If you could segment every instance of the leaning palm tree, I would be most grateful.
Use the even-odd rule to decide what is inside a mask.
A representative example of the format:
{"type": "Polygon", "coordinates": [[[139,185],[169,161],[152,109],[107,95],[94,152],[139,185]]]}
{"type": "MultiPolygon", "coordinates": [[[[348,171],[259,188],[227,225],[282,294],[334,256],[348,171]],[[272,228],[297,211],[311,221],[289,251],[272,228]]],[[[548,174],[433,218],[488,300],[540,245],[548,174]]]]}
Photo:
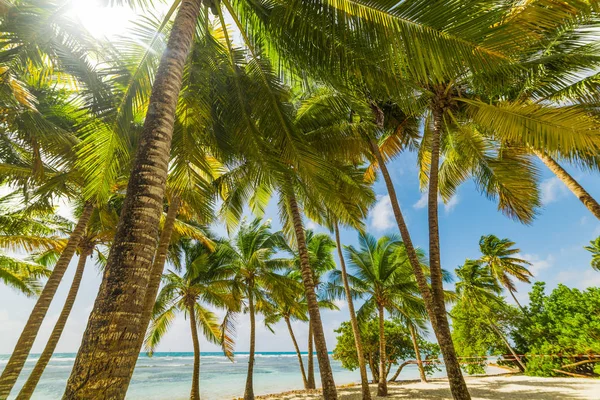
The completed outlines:
{"type": "MultiPolygon", "coordinates": [[[[491,59],[499,59],[497,44],[490,46],[477,40],[487,35],[470,36],[468,41],[447,27],[434,23],[442,20],[454,22],[455,5],[435,4],[437,9],[414,13],[415,9],[425,8],[426,4],[413,5],[394,10],[391,24],[386,17],[382,22],[380,7],[358,1],[304,3],[300,2],[210,1],[184,0],[179,3],[175,2],[169,11],[167,20],[177,11],[168,44],[154,82],[143,132],[132,173],[119,229],[107,265],[107,272],[67,388],[67,397],[77,393],[89,398],[108,390],[116,396],[124,396],[137,356],[137,339],[140,334],[139,322],[142,306],[133,301],[133,292],[139,294],[145,291],[147,274],[152,262],[158,229],[158,216],[165,186],[174,115],[184,67],[199,16],[208,14],[208,10],[218,14],[222,21],[222,6],[229,12],[246,45],[252,48],[250,60],[251,70],[260,75],[263,83],[267,84],[273,77],[264,70],[269,52],[261,46],[281,37],[287,43],[297,43],[295,54],[307,56],[323,65],[347,66],[346,62],[329,63],[330,45],[329,30],[322,29],[323,24],[297,26],[306,6],[311,7],[310,14],[320,21],[323,17],[341,21],[343,43],[354,43],[357,31],[363,39],[371,36],[364,32],[372,29],[380,39],[378,49],[392,49],[410,60],[417,53],[423,70],[443,71],[454,70],[466,60],[475,68],[485,68],[491,59]],[[112,342],[124,329],[131,333],[131,340],[121,342],[119,355],[108,355],[112,342]],[[117,356],[121,365],[119,374],[106,367],[104,373],[89,373],[102,370],[101,365],[113,366],[117,356]],[[265,19],[284,24],[284,30],[265,23],[265,19]],[[305,48],[322,50],[316,57],[305,48]],[[111,325],[115,314],[124,316],[111,325]],[[436,17],[431,21],[423,20],[423,15],[436,17]],[[116,299],[110,297],[113,293],[123,293],[116,299]],[[437,55],[441,52],[449,57],[443,59],[437,55]],[[354,21],[347,24],[346,15],[354,21]],[[319,42],[307,47],[309,41],[319,42]],[[202,7],[207,11],[200,13],[202,7]]],[[[324,386],[325,397],[329,400],[337,398],[328,366],[324,343],[317,343],[326,372],[324,386]]],[[[270,109],[280,121],[282,109],[269,101],[263,104],[263,109],[270,109]]],[[[315,297],[307,293],[311,315],[314,319],[318,319],[315,297]]],[[[244,118],[248,116],[243,106],[233,111],[244,118]]],[[[287,56],[288,52],[280,46],[276,56],[287,56]]],[[[305,279],[308,293],[312,288],[307,271],[305,279]]],[[[388,59],[388,66],[398,65],[397,61],[388,59]]],[[[296,215],[297,226],[300,230],[301,221],[296,215]]],[[[318,342],[323,341],[317,327],[318,342]]],[[[407,71],[402,64],[398,71],[407,71]]],[[[353,57],[346,57],[344,61],[351,61],[353,57]]],[[[335,46],[338,51],[346,46],[335,46]]],[[[289,139],[289,131],[283,133],[289,139]]],[[[303,247],[301,237],[298,244],[303,247]]],[[[308,265],[302,268],[308,271],[308,265]]]]}
{"type": "Polygon", "coordinates": [[[288,329],[294,348],[296,352],[301,373],[304,388],[309,390],[307,375],[299,346],[294,333],[292,325],[292,321],[308,321],[307,313],[308,311],[306,302],[303,299],[303,291],[299,285],[298,289],[292,298],[286,299],[281,299],[275,305],[274,303],[273,311],[266,316],[265,321],[267,327],[280,321],[283,319],[288,329]]]}
{"type": "Polygon", "coordinates": [[[157,298],[153,312],[153,318],[145,338],[145,347],[150,356],[167,331],[178,312],[183,313],[189,320],[194,352],[194,360],[190,400],[200,400],[200,351],[198,329],[200,328],[205,338],[210,342],[221,345],[224,353],[228,358],[233,359],[233,348],[232,327],[226,320],[222,326],[215,313],[209,310],[206,306],[210,306],[236,313],[239,308],[239,302],[232,292],[233,281],[231,279],[235,271],[229,263],[227,257],[200,242],[194,242],[187,240],[183,240],[176,246],[185,272],[181,275],[171,270],[163,276],[163,286],[157,298]]]}
{"type": "MultiPolygon", "coordinates": [[[[76,300],[86,263],[95,252],[100,263],[105,257],[100,247],[110,245],[118,217],[119,199],[114,199],[107,207],[94,209],[83,237],[78,247],[79,253],[79,258],[73,279],[59,317],[43,350],[28,378],[18,394],[16,399],[27,400],[31,398],[38,383],[57,346],[76,300]]],[[[46,255],[45,259],[52,259],[50,255],[46,255]]]]}
{"type": "Polygon", "coordinates": [[[273,304],[279,299],[289,299],[294,295],[297,284],[294,280],[277,273],[291,266],[289,260],[274,258],[278,245],[282,240],[281,233],[273,233],[270,229],[270,221],[264,222],[257,218],[250,222],[243,221],[234,238],[221,244],[220,254],[227,259],[233,274],[231,278],[234,282],[233,293],[244,302],[244,311],[248,313],[250,318],[250,344],[248,366],[244,398],[246,400],[254,400],[254,388],[253,381],[256,341],[256,316],[258,312],[267,315],[273,312],[273,304]]]}
{"type": "Polygon", "coordinates": [[[520,366],[524,370],[524,365],[500,329],[492,320],[490,316],[492,310],[489,304],[498,304],[500,301],[499,296],[502,290],[495,277],[491,275],[487,268],[481,265],[478,261],[472,260],[466,260],[464,265],[456,269],[456,274],[459,280],[456,284],[456,292],[460,301],[467,306],[474,312],[486,315],[491,329],[495,333],[499,336],[520,366]]]}
{"type": "Polygon", "coordinates": [[[497,283],[507,289],[510,294],[517,305],[523,310],[523,308],[515,296],[516,289],[511,277],[513,277],[522,282],[530,283],[530,279],[533,275],[527,268],[531,263],[523,259],[515,257],[521,250],[512,247],[516,244],[507,238],[501,239],[493,235],[487,235],[480,238],[479,244],[482,255],[478,261],[487,267],[492,277],[496,279],[497,283]]]}
{"type": "MultiPolygon", "coordinates": [[[[327,286],[327,273],[335,269],[336,265],[332,254],[335,244],[327,234],[316,234],[312,229],[305,230],[306,245],[309,258],[309,263],[312,273],[315,290],[319,304],[322,309],[325,304],[330,304],[331,297],[328,295],[327,286]]],[[[309,316],[308,342],[307,389],[315,389],[314,358],[314,349],[313,325],[309,316]]],[[[301,280],[301,261],[298,249],[291,246],[286,242],[280,245],[281,248],[293,256],[293,262],[297,273],[290,275],[295,279],[301,280]]]]}
{"type": "Polygon", "coordinates": [[[384,236],[378,239],[368,234],[359,234],[359,249],[349,246],[346,251],[350,265],[354,272],[354,280],[364,294],[364,303],[358,311],[358,320],[365,322],[376,313],[379,321],[379,369],[378,396],[387,396],[387,372],[384,329],[385,311],[410,319],[412,315],[424,314],[425,310],[423,302],[419,295],[419,289],[406,258],[400,259],[404,262],[399,263],[397,253],[403,246],[399,239],[393,236],[384,236]]]}
{"type": "Polygon", "coordinates": [[[585,246],[584,248],[589,251],[592,255],[591,265],[593,269],[600,271],[600,237],[599,237],[594,240],[590,241],[590,245],[589,246],[585,246]]]}

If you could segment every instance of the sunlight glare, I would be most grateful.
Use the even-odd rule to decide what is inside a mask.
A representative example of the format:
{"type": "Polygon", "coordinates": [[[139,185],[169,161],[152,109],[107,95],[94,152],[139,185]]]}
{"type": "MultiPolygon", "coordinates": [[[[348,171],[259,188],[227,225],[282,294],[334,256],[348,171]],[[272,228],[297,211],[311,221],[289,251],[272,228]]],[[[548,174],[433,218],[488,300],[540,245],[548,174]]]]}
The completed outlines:
{"type": "Polygon", "coordinates": [[[71,8],[74,18],[80,21],[90,34],[99,39],[104,38],[109,39],[121,34],[131,25],[131,21],[135,18],[136,14],[131,8],[123,6],[103,6],[101,1],[97,0],[74,0],[71,5],[71,8]]]}

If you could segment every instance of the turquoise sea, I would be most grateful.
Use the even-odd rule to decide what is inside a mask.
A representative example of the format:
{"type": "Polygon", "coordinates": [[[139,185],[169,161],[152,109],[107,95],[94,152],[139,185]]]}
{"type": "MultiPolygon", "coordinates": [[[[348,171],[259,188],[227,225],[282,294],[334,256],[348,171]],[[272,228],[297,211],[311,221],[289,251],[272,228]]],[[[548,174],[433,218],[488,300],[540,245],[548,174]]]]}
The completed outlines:
{"type": "MultiPolygon", "coordinates": [[[[153,357],[149,357],[144,354],[140,355],[128,392],[127,399],[137,400],[166,399],[173,400],[189,398],[193,358],[193,354],[185,352],[170,352],[168,353],[155,353],[153,357]]],[[[243,396],[248,358],[248,353],[236,353],[233,363],[219,353],[201,353],[201,394],[203,399],[212,400],[230,399],[243,396]]],[[[274,393],[303,388],[296,354],[292,352],[257,352],[255,367],[254,386],[256,395],[274,393]]],[[[53,356],[44,373],[33,398],[37,400],[60,399],[75,358],[75,353],[58,353],[53,356]]],[[[342,368],[340,363],[332,359],[332,366],[336,383],[340,385],[359,381],[359,371],[348,371],[342,368]]],[[[21,377],[12,393],[11,399],[15,397],[35,363],[39,355],[31,355],[27,362],[21,377]]],[[[402,370],[401,379],[414,379],[419,377],[416,367],[411,365],[402,370]]],[[[5,366],[10,355],[0,355],[0,372],[5,366]]],[[[320,381],[316,370],[316,382],[320,381]]],[[[303,356],[306,364],[307,355],[303,356]]]]}

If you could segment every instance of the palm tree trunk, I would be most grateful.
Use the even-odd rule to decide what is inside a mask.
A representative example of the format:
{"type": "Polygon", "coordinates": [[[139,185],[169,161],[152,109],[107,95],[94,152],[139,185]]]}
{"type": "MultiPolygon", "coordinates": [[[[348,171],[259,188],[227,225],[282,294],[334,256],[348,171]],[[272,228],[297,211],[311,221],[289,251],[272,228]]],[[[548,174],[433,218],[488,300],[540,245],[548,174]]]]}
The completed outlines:
{"type": "Polygon", "coordinates": [[[26,361],[46,314],[60,283],[77,248],[85,232],[94,207],[91,202],[87,202],[79,219],[77,224],[72,232],[66,245],[54,267],[52,273],[48,279],[30,315],[13,351],[9,360],[0,377],[0,399],[6,399],[10,393],[26,361]]]}
{"type": "Polygon", "coordinates": [[[423,298],[437,340],[443,355],[447,373],[453,396],[455,400],[470,400],[470,396],[462,375],[451,339],[449,326],[445,313],[434,307],[433,295],[429,287],[421,266],[405,221],[401,211],[393,183],[389,174],[387,167],[375,140],[371,140],[371,147],[380,167],[390,198],[392,209],[411,265],[421,294],[423,298]],[[441,323],[437,321],[441,319],[441,323]]]}
{"type": "Polygon", "coordinates": [[[525,366],[512,347],[504,335],[496,325],[490,320],[489,321],[490,325],[494,331],[495,331],[505,344],[517,362],[520,367],[521,371],[524,372],[526,367],[525,366]]]}
{"type": "Polygon", "coordinates": [[[140,350],[140,336],[145,334],[141,319],[144,309],[146,292],[157,245],[159,225],[163,202],[177,101],[181,87],[184,65],[190,50],[200,10],[201,0],[182,0],[171,30],[170,37],[155,78],[148,109],[117,230],[105,270],[102,283],[65,391],[64,399],[92,398],[97,399],[124,399],[140,350]]]}
{"type": "Polygon", "coordinates": [[[250,318],[250,342],[249,357],[247,375],[245,390],[244,395],[244,400],[254,400],[253,383],[253,370],[255,359],[255,336],[256,332],[254,299],[253,300],[252,288],[249,288],[248,295],[248,303],[250,318]]]}
{"type": "Polygon", "coordinates": [[[192,384],[190,396],[190,400],[200,400],[200,383],[199,379],[200,373],[200,347],[198,334],[197,327],[197,323],[195,315],[194,304],[190,304],[188,308],[192,338],[194,354],[194,361],[192,379],[192,384]]]}
{"type": "Polygon", "coordinates": [[[316,295],[311,267],[310,265],[303,224],[297,201],[293,192],[293,188],[289,188],[288,199],[289,206],[293,222],[298,251],[300,257],[301,271],[312,328],[321,378],[321,380],[324,400],[332,400],[337,399],[337,392],[330,363],[317,299],[316,295]]]}
{"type": "Polygon", "coordinates": [[[342,251],[338,222],[335,221],[334,226],[336,242],[340,264],[344,289],[347,300],[349,314],[354,337],[359,365],[361,379],[362,395],[362,400],[370,400],[371,398],[365,359],[362,344],[362,340],[358,323],[353,303],[352,296],[348,280],[345,262],[342,251]]]}
{"type": "Polygon", "coordinates": [[[531,150],[567,187],[588,209],[596,218],[600,219],[600,205],[575,179],[552,158],[545,152],[537,150],[531,150]]]}
{"type": "Polygon", "coordinates": [[[385,330],[384,321],[385,323],[384,309],[382,305],[378,305],[379,333],[379,378],[377,395],[382,397],[387,396],[387,381],[386,364],[387,358],[386,353],[385,330]]]}
{"type": "MultiPolygon", "coordinates": [[[[149,323],[152,316],[153,309],[159,289],[170,242],[180,206],[180,198],[173,196],[169,205],[163,228],[160,235],[158,246],[151,271],[148,285],[145,296],[145,304],[141,319],[141,323],[144,328],[142,332],[146,332],[149,323]]],[[[139,349],[143,344],[144,334],[139,335],[139,349]]]]}
{"type": "Polygon", "coordinates": [[[470,400],[470,396],[459,365],[452,339],[446,312],[441,268],[439,227],[438,218],[438,182],[440,147],[440,139],[443,121],[443,105],[439,98],[437,103],[433,107],[433,120],[434,124],[431,141],[431,161],[429,177],[428,208],[429,234],[429,252],[432,299],[431,306],[435,323],[432,322],[444,360],[452,394],[455,400],[470,400]]]}
{"type": "Polygon", "coordinates": [[[517,299],[515,295],[513,290],[509,288],[507,288],[507,289],[515,302],[519,308],[520,308],[523,313],[523,314],[527,316],[526,310],[524,308],[517,299]]]}
{"type": "Polygon", "coordinates": [[[293,343],[297,355],[302,376],[303,384],[305,389],[308,389],[308,384],[301,353],[297,342],[292,328],[291,323],[289,318],[285,318],[285,321],[293,343]]]}
{"type": "Polygon", "coordinates": [[[26,400],[30,399],[44,371],[54,352],[65,326],[77,296],[84,270],[87,258],[92,252],[93,247],[85,247],[81,252],[73,280],[66,299],[64,306],[45,347],[30,375],[17,397],[18,400],[26,400]]]}
{"type": "Polygon", "coordinates": [[[413,325],[409,323],[409,329],[415,353],[417,363],[419,371],[421,382],[427,382],[426,374],[425,373],[421,356],[419,347],[418,345],[416,332],[413,325]]]}
{"type": "Polygon", "coordinates": [[[308,389],[315,389],[316,387],[315,381],[314,364],[314,351],[313,342],[314,344],[312,324],[309,318],[308,339],[308,345],[307,349],[308,353],[307,372],[308,375],[307,379],[308,389]]]}

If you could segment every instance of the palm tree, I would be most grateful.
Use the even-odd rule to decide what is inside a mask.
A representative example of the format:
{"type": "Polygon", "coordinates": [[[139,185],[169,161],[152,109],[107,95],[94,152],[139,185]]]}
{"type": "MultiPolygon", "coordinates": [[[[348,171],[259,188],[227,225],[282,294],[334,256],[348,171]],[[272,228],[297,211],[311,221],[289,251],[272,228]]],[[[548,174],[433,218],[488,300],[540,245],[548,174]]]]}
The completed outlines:
{"type": "Polygon", "coordinates": [[[361,378],[361,386],[363,400],[370,400],[371,396],[368,379],[367,372],[362,343],[359,324],[356,315],[353,299],[353,294],[349,282],[348,274],[346,269],[346,265],[343,254],[338,223],[337,220],[334,224],[335,237],[340,265],[341,276],[348,307],[354,337],[358,360],[359,360],[359,367],[361,378]]]}
{"type": "Polygon", "coordinates": [[[36,363],[27,380],[17,396],[18,399],[27,400],[31,398],[38,383],[47,365],[50,360],[59,341],[76,299],[83,274],[88,257],[91,257],[96,251],[98,260],[104,260],[105,256],[101,252],[100,247],[109,245],[112,239],[118,216],[119,199],[115,198],[108,206],[101,209],[95,208],[93,212],[83,237],[79,245],[79,258],[73,279],[59,317],[46,344],[42,353],[36,363]]]}
{"type": "Polygon", "coordinates": [[[274,312],[270,313],[265,319],[265,323],[267,327],[278,322],[282,319],[285,321],[288,331],[292,340],[293,345],[296,352],[301,373],[304,388],[309,390],[307,375],[301,353],[291,323],[293,321],[308,321],[307,312],[307,305],[305,301],[303,301],[303,291],[299,285],[298,290],[292,298],[287,299],[283,299],[273,306],[274,312]]]}
{"type": "Polygon", "coordinates": [[[194,352],[194,361],[190,399],[200,400],[200,352],[198,332],[199,327],[206,339],[213,343],[221,345],[224,353],[228,358],[233,359],[233,348],[234,344],[230,325],[225,321],[223,326],[215,314],[206,307],[207,305],[234,312],[239,311],[239,302],[232,292],[232,277],[235,272],[229,262],[218,250],[214,251],[203,243],[183,240],[177,245],[184,271],[182,276],[171,270],[163,276],[163,285],[157,298],[151,324],[146,335],[145,344],[146,349],[151,356],[154,350],[168,330],[177,313],[181,312],[189,318],[194,352]]]}
{"type": "Polygon", "coordinates": [[[271,233],[270,228],[270,221],[264,222],[257,218],[251,222],[243,221],[234,238],[229,242],[224,242],[221,246],[221,254],[229,260],[230,267],[234,272],[232,278],[235,283],[233,293],[244,300],[245,311],[250,315],[250,344],[247,377],[244,395],[245,400],[254,400],[253,380],[256,340],[256,314],[260,312],[267,315],[273,312],[273,303],[277,303],[279,299],[288,299],[292,297],[297,284],[294,280],[276,273],[290,267],[290,260],[273,258],[282,239],[281,233],[271,233]]]}
{"type": "Polygon", "coordinates": [[[470,260],[466,260],[465,264],[456,270],[456,274],[459,280],[456,284],[456,292],[462,302],[469,307],[475,312],[482,313],[487,316],[490,327],[502,340],[522,369],[526,370],[524,365],[500,329],[492,320],[490,316],[491,311],[490,304],[498,304],[499,300],[498,296],[501,292],[501,288],[498,284],[496,278],[491,275],[487,268],[482,266],[478,261],[470,260]]]}
{"type": "MultiPolygon", "coordinates": [[[[331,302],[332,298],[329,294],[328,288],[327,273],[335,269],[336,265],[332,254],[335,244],[327,234],[315,234],[313,230],[305,230],[306,244],[315,291],[320,308],[336,308],[334,304],[331,302]]],[[[307,389],[315,389],[314,362],[314,356],[313,345],[314,341],[313,328],[313,324],[309,318],[308,350],[307,389]]],[[[296,273],[289,274],[293,278],[302,281],[302,267],[300,255],[298,249],[291,246],[286,242],[281,244],[280,247],[292,255],[296,273]]]]}
{"type": "MultiPolygon", "coordinates": [[[[333,270],[336,266],[332,253],[335,244],[327,234],[316,234],[310,229],[305,231],[305,235],[310,265],[312,272],[314,286],[320,308],[337,309],[329,293],[326,275],[329,271],[333,270]]],[[[305,384],[306,389],[315,389],[314,362],[314,343],[313,326],[309,316],[307,320],[309,324],[308,335],[308,351],[307,378],[305,384]]],[[[295,269],[289,271],[287,275],[291,278],[296,280],[302,283],[302,267],[300,255],[298,249],[292,244],[291,246],[287,241],[279,244],[280,249],[286,251],[293,257],[291,261],[295,269]]],[[[306,308],[305,312],[308,312],[308,305],[306,301],[306,296],[300,296],[302,299],[302,303],[306,308]]]]}
{"type": "Polygon", "coordinates": [[[478,260],[487,267],[492,277],[496,280],[498,284],[506,288],[520,309],[524,310],[516,298],[515,295],[516,290],[511,277],[515,278],[522,282],[530,283],[530,279],[533,275],[526,267],[532,265],[530,262],[513,256],[520,253],[520,249],[513,248],[515,243],[506,238],[500,239],[493,235],[481,236],[479,244],[482,257],[478,260]]]}
{"type": "Polygon", "coordinates": [[[600,237],[599,237],[594,240],[590,241],[590,245],[583,247],[587,250],[592,253],[592,256],[591,265],[593,269],[600,271],[600,237]]]}
{"type": "Polygon", "coordinates": [[[364,293],[364,303],[358,311],[358,321],[366,321],[374,314],[378,314],[379,326],[379,343],[380,347],[379,368],[378,396],[387,396],[387,374],[388,370],[386,357],[384,325],[386,309],[390,314],[403,316],[409,320],[413,315],[425,313],[424,305],[419,295],[418,286],[406,258],[403,263],[398,263],[398,252],[404,246],[395,236],[383,236],[377,240],[369,234],[359,234],[359,250],[351,246],[347,248],[347,255],[351,266],[355,272],[353,279],[364,293]]]}
{"type": "MultiPolygon", "coordinates": [[[[227,0],[218,3],[195,0],[183,0],[173,24],[168,45],[155,79],[146,122],[135,161],[119,228],[107,266],[107,272],[67,388],[68,397],[76,391],[88,397],[106,390],[123,397],[131,375],[137,354],[136,346],[140,333],[139,322],[142,306],[133,301],[133,291],[138,295],[144,292],[156,245],[159,212],[165,187],[173,121],[184,65],[201,7],[210,8],[223,21],[220,5],[224,6],[233,17],[234,23],[239,26],[245,44],[262,44],[261,40],[248,40],[247,29],[265,34],[256,37],[284,37],[287,42],[306,43],[312,35],[319,38],[324,31],[313,27],[302,29],[295,26],[299,21],[295,16],[309,4],[298,3],[277,5],[242,1],[233,3],[227,0]],[[94,365],[114,365],[112,356],[120,359],[119,378],[113,377],[110,369],[106,373],[88,374],[94,365]],[[131,332],[131,340],[121,340],[118,353],[108,355],[109,342],[123,331],[131,332]],[[286,22],[290,28],[280,30],[294,35],[277,35],[270,25],[265,30],[264,17],[278,24],[286,22]],[[115,313],[124,316],[116,323],[108,324],[115,313]],[[122,293],[116,298],[110,297],[116,293],[122,293]],[[85,381],[80,380],[85,376],[91,377],[85,381]]],[[[346,27],[340,32],[350,32],[344,43],[355,40],[354,29],[366,38],[365,28],[372,30],[382,37],[411,39],[391,42],[395,53],[407,55],[418,54],[425,64],[437,72],[455,68],[467,59],[474,68],[484,68],[490,59],[499,59],[497,45],[490,48],[474,40],[487,35],[478,35],[465,40],[442,26],[422,20],[421,13],[415,14],[411,6],[397,9],[380,24],[380,8],[356,0],[332,4],[318,2],[309,15],[319,14],[318,19],[332,15],[344,16],[338,20],[346,27]],[[391,26],[399,31],[382,35],[381,28],[391,26]],[[436,56],[440,53],[453,55],[446,60],[436,56]],[[365,15],[364,21],[355,21],[358,15],[365,15]],[[352,19],[354,23],[347,24],[346,18],[352,19]],[[455,59],[456,54],[460,55],[460,60],[455,59]]],[[[328,378],[327,358],[320,328],[316,327],[315,333],[326,380],[324,386],[327,400],[336,398],[333,380],[328,378]]],[[[272,77],[262,69],[265,64],[262,50],[249,46],[253,50],[251,62],[253,71],[261,75],[264,83],[272,77]]],[[[315,323],[320,322],[314,296],[309,293],[312,289],[307,262],[303,262],[309,309],[315,323]]],[[[280,107],[271,107],[278,119],[282,116],[280,107]]],[[[301,219],[296,215],[294,219],[300,236],[301,219]]],[[[455,7],[446,7],[445,13],[436,14],[449,16],[455,7]]],[[[306,54],[306,46],[302,46],[294,54],[306,54]]],[[[301,236],[298,240],[300,252],[305,252],[301,236]]],[[[297,210],[293,196],[289,201],[291,209],[297,210]]],[[[327,50],[320,54],[320,62],[329,54],[327,50]]],[[[321,40],[315,48],[320,48],[325,42],[321,40]]],[[[174,5],[169,12],[169,16],[177,9],[174,5]]],[[[452,22],[455,18],[439,18],[452,22]]],[[[286,50],[277,55],[287,55],[286,50]]],[[[239,107],[233,112],[240,113],[239,107]]]]}
{"type": "Polygon", "coordinates": [[[181,87],[185,62],[191,47],[202,2],[198,0],[182,0],[173,23],[167,46],[168,51],[164,52],[153,83],[148,108],[129,182],[119,224],[106,266],[102,285],[65,391],[65,396],[97,397],[96,395],[124,397],[138,355],[140,342],[139,337],[144,334],[141,319],[144,303],[134,299],[145,293],[158,240],[158,231],[167,175],[175,112],[181,87]],[[125,331],[130,332],[126,339],[120,338],[120,351],[109,351],[115,338],[125,331]],[[101,373],[95,368],[100,365],[105,365],[105,373],[101,373]],[[116,320],[112,319],[117,309],[121,317],[116,320]],[[113,372],[116,364],[122,372],[118,373],[113,372]],[[93,374],[88,373],[93,369],[97,372],[93,374]]]}

